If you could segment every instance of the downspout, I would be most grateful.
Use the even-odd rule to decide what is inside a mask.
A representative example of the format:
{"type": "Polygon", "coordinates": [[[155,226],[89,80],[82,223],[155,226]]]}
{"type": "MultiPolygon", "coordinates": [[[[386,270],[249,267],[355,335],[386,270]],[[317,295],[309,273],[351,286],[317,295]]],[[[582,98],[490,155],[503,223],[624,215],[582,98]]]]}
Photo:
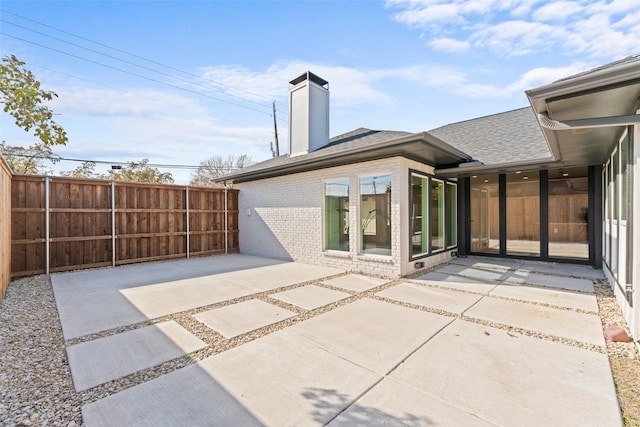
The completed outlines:
{"type": "Polygon", "coordinates": [[[225,254],[228,254],[228,207],[227,196],[228,192],[227,188],[227,184],[225,182],[224,187],[224,238],[225,254]]]}
{"type": "Polygon", "coordinates": [[[189,214],[190,216],[189,209],[189,186],[185,187],[185,192],[186,214],[185,222],[186,232],[186,258],[189,259],[190,257],[190,229],[189,214]]]}
{"type": "Polygon", "coordinates": [[[112,267],[116,267],[116,220],[115,197],[115,181],[111,181],[111,229],[112,251],[112,267]]]}
{"type": "Polygon", "coordinates": [[[50,177],[45,177],[45,259],[45,274],[48,275],[50,274],[50,177]]]}

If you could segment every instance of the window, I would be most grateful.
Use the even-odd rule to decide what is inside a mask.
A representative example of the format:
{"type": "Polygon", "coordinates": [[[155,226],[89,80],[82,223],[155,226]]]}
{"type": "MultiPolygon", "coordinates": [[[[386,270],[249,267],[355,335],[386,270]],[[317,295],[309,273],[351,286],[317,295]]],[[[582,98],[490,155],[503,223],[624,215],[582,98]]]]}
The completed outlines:
{"type": "Polygon", "coordinates": [[[391,256],[391,175],[381,175],[383,176],[365,177],[360,179],[360,224],[361,253],[365,254],[386,255],[391,256]]]}
{"type": "Polygon", "coordinates": [[[348,179],[338,180],[325,182],[325,249],[332,250],[349,251],[349,183],[348,179]]]}
{"type": "Polygon", "coordinates": [[[428,253],[429,250],[428,231],[428,195],[427,191],[428,187],[428,178],[414,174],[411,174],[411,205],[410,209],[411,239],[411,255],[415,256],[428,253]]]}
{"type": "Polygon", "coordinates": [[[411,173],[410,178],[411,187],[410,198],[410,235],[411,253],[412,259],[432,253],[455,247],[457,243],[457,184],[448,182],[417,173],[411,173]]]}
{"type": "Polygon", "coordinates": [[[445,197],[446,205],[445,209],[446,213],[446,220],[447,235],[446,244],[448,249],[457,245],[457,184],[447,182],[446,185],[446,193],[445,197]]]}
{"type": "Polygon", "coordinates": [[[535,171],[518,171],[513,173],[506,174],[506,250],[508,255],[529,256],[540,256],[540,190],[539,173],[535,171]]]}
{"type": "Polygon", "coordinates": [[[624,221],[627,219],[627,201],[628,197],[627,192],[627,172],[628,154],[629,138],[628,134],[621,140],[620,149],[620,198],[620,219],[624,221]]]}
{"type": "Polygon", "coordinates": [[[444,188],[444,182],[436,179],[431,179],[431,207],[430,211],[431,215],[431,239],[432,251],[444,250],[445,246],[445,219],[444,210],[445,205],[444,188]]]}
{"type": "Polygon", "coordinates": [[[588,184],[588,171],[587,167],[553,170],[548,171],[548,257],[567,258],[572,258],[588,260],[589,254],[588,234],[589,224],[588,209],[589,205],[588,184]]]}
{"type": "Polygon", "coordinates": [[[500,254],[499,215],[499,177],[496,173],[495,175],[472,175],[470,188],[471,194],[470,212],[471,252],[500,254]]]}

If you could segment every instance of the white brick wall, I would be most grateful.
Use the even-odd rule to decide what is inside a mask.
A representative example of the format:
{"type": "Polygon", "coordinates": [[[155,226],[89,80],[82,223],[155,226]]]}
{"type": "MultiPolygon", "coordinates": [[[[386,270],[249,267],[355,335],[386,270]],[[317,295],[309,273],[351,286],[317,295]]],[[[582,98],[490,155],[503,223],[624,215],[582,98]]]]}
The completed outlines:
{"type": "MultiPolygon", "coordinates": [[[[245,254],[300,261],[381,275],[398,276],[413,273],[413,262],[409,262],[408,218],[409,168],[431,173],[430,167],[400,157],[367,162],[239,184],[233,187],[240,189],[239,198],[239,234],[240,251],[245,254]],[[392,175],[391,215],[392,229],[392,256],[381,256],[359,255],[360,230],[359,219],[359,177],[392,175]],[[349,179],[350,189],[349,210],[350,252],[324,251],[324,221],[323,214],[324,192],[324,180],[349,179]]],[[[444,259],[445,253],[438,256],[422,260],[428,265],[444,259]]]]}

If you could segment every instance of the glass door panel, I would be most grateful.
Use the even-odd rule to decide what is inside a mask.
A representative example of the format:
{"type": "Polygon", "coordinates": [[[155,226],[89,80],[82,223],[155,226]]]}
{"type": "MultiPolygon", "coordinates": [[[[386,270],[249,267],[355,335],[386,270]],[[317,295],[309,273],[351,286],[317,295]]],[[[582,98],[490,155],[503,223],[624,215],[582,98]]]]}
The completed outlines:
{"type": "Polygon", "coordinates": [[[548,251],[550,257],[578,259],[587,260],[589,256],[588,235],[589,224],[588,211],[588,171],[586,167],[563,170],[549,170],[548,222],[548,238],[549,242],[548,251]]]}
{"type": "Polygon", "coordinates": [[[499,245],[499,205],[498,174],[494,175],[480,175],[471,177],[471,197],[470,216],[471,222],[470,226],[471,230],[471,251],[473,252],[498,254],[500,250],[499,245]]]}
{"type": "Polygon", "coordinates": [[[540,192],[539,173],[535,170],[525,172],[517,172],[506,174],[506,251],[508,255],[531,256],[540,256],[540,192]]]}

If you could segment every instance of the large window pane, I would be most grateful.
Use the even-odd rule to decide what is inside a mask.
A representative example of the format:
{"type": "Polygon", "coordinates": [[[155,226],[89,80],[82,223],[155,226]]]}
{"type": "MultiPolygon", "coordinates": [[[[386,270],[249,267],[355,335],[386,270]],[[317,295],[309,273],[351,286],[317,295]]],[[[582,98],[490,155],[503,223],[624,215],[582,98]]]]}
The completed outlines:
{"type": "Polygon", "coordinates": [[[411,179],[411,255],[415,256],[428,253],[428,214],[428,178],[418,175],[412,174],[411,179]]]}
{"type": "Polygon", "coordinates": [[[499,253],[499,205],[498,174],[494,175],[480,175],[471,177],[471,206],[470,210],[471,220],[471,252],[494,253],[499,253]]]}
{"type": "Polygon", "coordinates": [[[349,183],[348,179],[327,182],[325,182],[325,248],[329,250],[334,250],[349,251],[349,183]]]}
{"type": "Polygon", "coordinates": [[[628,151],[629,138],[628,133],[621,142],[620,147],[620,220],[627,220],[627,210],[626,208],[628,195],[627,194],[627,173],[628,151]]]}
{"type": "Polygon", "coordinates": [[[612,155],[610,162],[609,181],[608,185],[610,210],[609,228],[610,236],[610,248],[609,258],[610,262],[609,267],[614,276],[617,277],[618,261],[618,191],[617,187],[618,177],[618,151],[616,150],[612,155]]]}
{"type": "Polygon", "coordinates": [[[446,205],[446,216],[447,238],[446,244],[448,249],[457,245],[457,185],[453,183],[446,183],[446,195],[445,199],[446,205]]]}
{"type": "Polygon", "coordinates": [[[432,251],[436,251],[444,249],[445,245],[445,235],[444,212],[444,182],[436,179],[431,179],[431,208],[430,212],[431,224],[431,239],[432,251]]]}
{"type": "Polygon", "coordinates": [[[539,172],[528,171],[511,173],[506,175],[506,232],[507,255],[540,256],[540,195],[539,172]]]}
{"type": "Polygon", "coordinates": [[[550,257],[557,257],[581,259],[588,259],[588,229],[589,225],[588,210],[588,172],[586,167],[563,170],[555,170],[549,171],[549,180],[548,215],[549,219],[548,234],[549,243],[548,248],[550,257]]]}
{"type": "Polygon", "coordinates": [[[386,175],[382,176],[366,177],[360,179],[360,193],[361,253],[366,254],[391,255],[391,175],[386,175]]]}

